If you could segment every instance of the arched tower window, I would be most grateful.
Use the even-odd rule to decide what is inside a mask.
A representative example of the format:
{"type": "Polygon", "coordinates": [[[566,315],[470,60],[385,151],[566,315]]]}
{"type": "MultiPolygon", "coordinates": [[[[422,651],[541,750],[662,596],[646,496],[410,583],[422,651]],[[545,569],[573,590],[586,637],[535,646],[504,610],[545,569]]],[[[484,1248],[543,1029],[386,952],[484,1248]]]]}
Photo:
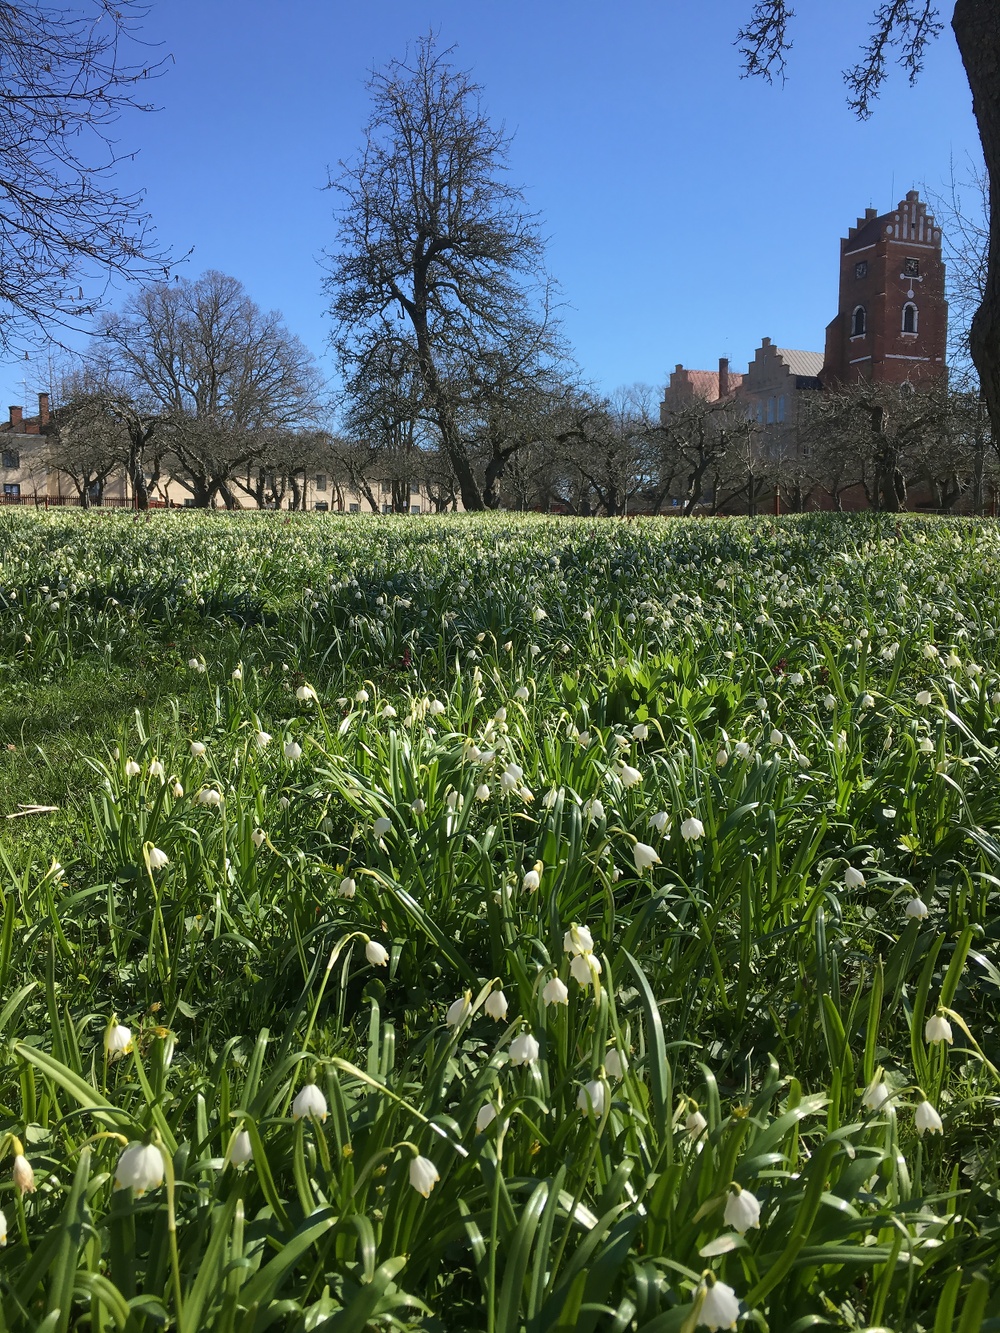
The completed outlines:
{"type": "Polygon", "coordinates": [[[864,335],[866,331],[866,312],[864,306],[858,305],[854,310],[852,320],[852,337],[859,337],[864,335]]]}
{"type": "Polygon", "coordinates": [[[918,330],[918,316],[917,307],[912,303],[908,303],[903,307],[902,328],[903,333],[916,334],[918,330]]]}

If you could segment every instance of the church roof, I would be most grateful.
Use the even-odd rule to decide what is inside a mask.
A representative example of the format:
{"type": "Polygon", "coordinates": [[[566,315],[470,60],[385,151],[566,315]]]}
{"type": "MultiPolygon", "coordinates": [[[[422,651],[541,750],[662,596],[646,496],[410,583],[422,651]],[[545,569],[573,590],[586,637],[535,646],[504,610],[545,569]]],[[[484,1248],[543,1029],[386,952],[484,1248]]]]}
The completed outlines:
{"type": "Polygon", "coordinates": [[[776,348],[777,353],[787,365],[794,376],[815,378],[819,376],[822,370],[824,362],[824,353],[781,348],[776,348]]]}
{"type": "MultiPolygon", "coordinates": [[[[698,370],[683,368],[681,372],[676,372],[671,381],[678,379],[676,383],[672,382],[670,387],[676,392],[687,392],[710,403],[720,399],[718,371],[698,370]]],[[[730,395],[739,387],[744,375],[729,371],[729,391],[730,395]]]]}

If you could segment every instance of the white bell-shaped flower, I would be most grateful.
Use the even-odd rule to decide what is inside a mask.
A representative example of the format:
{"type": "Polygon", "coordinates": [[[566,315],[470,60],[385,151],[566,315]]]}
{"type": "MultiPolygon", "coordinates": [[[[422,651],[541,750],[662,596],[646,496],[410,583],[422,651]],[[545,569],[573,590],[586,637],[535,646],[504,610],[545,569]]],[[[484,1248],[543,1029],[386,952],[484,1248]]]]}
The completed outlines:
{"type": "Polygon", "coordinates": [[[151,870],[161,869],[169,863],[169,858],[165,852],[151,844],[147,844],[146,859],[151,870]]]}
{"type": "Polygon", "coordinates": [[[12,1175],[15,1187],[21,1196],[36,1190],[35,1175],[32,1166],[23,1153],[18,1152],[14,1159],[12,1175]]]}
{"type": "Polygon", "coordinates": [[[446,1013],[445,1021],[448,1026],[456,1027],[463,1023],[471,1012],[471,992],[466,991],[462,997],[451,1004],[446,1013]]]}
{"type": "Polygon", "coordinates": [[[542,992],[542,998],[545,1005],[568,1004],[569,992],[564,982],[558,977],[552,977],[544,986],[542,992]]]}
{"type": "Polygon", "coordinates": [[[925,1040],[929,1043],[945,1042],[949,1045],[953,1044],[953,1034],[951,1025],[946,1017],[942,1014],[936,1014],[927,1019],[924,1030],[925,1040]]]}
{"type": "Polygon", "coordinates": [[[642,781],[642,773],[636,768],[623,763],[619,771],[619,776],[623,784],[626,788],[630,788],[642,781]]]}
{"type": "Polygon", "coordinates": [[[492,1103],[486,1103],[480,1109],[477,1115],[476,1124],[476,1130],[480,1133],[484,1132],[496,1118],[497,1112],[492,1103]]]}
{"type": "Polygon", "coordinates": [[[104,1051],[109,1060],[119,1059],[131,1052],[133,1043],[131,1030],[126,1026],[113,1022],[107,1026],[104,1037],[104,1051]]]}
{"type": "Polygon", "coordinates": [[[510,1056],[511,1065],[530,1064],[537,1060],[540,1048],[536,1039],[530,1033],[526,1032],[516,1037],[511,1043],[509,1050],[510,1056]]]}
{"type": "Polygon", "coordinates": [[[695,1109],[688,1114],[685,1120],[685,1130],[692,1139],[698,1139],[707,1128],[707,1121],[705,1117],[698,1109],[695,1109]]]}
{"type": "Polygon", "coordinates": [[[860,887],[864,887],[865,883],[864,875],[854,867],[849,866],[845,868],[843,876],[843,884],[845,888],[850,889],[860,887]]]}
{"type": "Polygon", "coordinates": [[[716,1330],[729,1330],[736,1329],[739,1315],[739,1301],[733,1288],[709,1275],[700,1291],[702,1292],[697,1318],[699,1327],[703,1325],[712,1333],[716,1330]]]}
{"type": "Polygon", "coordinates": [[[660,863],[660,857],[652,846],[636,841],[633,851],[634,860],[637,871],[641,874],[645,869],[650,868],[654,865],[660,863]]]}
{"type": "Polygon", "coordinates": [[[338,892],[338,896],[349,899],[354,898],[356,891],[356,882],[354,878],[347,876],[340,881],[338,892]]]}
{"type": "Polygon", "coordinates": [[[504,1021],[508,1008],[508,1002],[502,989],[491,991],[484,1004],[484,1009],[487,1015],[496,1021],[504,1021]]]}
{"type": "Polygon", "coordinates": [[[115,1189],[131,1188],[137,1196],[159,1187],[164,1180],[164,1160],[160,1149],[157,1145],[133,1142],[122,1151],[117,1164],[115,1174],[115,1189]]]}
{"type": "Polygon", "coordinates": [[[923,1136],[924,1132],[937,1133],[943,1133],[943,1122],[941,1116],[929,1101],[925,1099],[917,1105],[914,1116],[914,1122],[918,1135],[923,1136]]]}
{"type": "Polygon", "coordinates": [[[190,755],[195,758],[202,757],[206,754],[207,747],[203,742],[197,741],[192,741],[190,744],[190,755]]]}
{"type": "Polygon", "coordinates": [[[253,1150],[251,1141],[248,1131],[240,1129],[233,1138],[229,1152],[230,1161],[237,1166],[242,1165],[253,1158],[253,1150]]]}
{"type": "Polygon", "coordinates": [[[133,778],[138,776],[141,772],[141,768],[139,764],[133,760],[130,759],[125,766],[125,774],[127,778],[133,778]]]}
{"type": "Polygon", "coordinates": [[[297,761],[302,756],[302,748],[295,740],[289,740],[284,743],[283,748],[284,755],[286,759],[292,762],[297,761]]]}
{"type": "Polygon", "coordinates": [[[724,1222],[742,1235],[751,1228],[759,1227],[760,1203],[750,1191],[734,1185],[727,1196],[724,1213],[724,1222]]]}
{"type": "Polygon", "coordinates": [[[381,943],[370,939],[366,945],[365,953],[367,961],[374,966],[386,966],[389,958],[389,953],[381,943]]]}
{"type": "Polygon", "coordinates": [[[409,1168],[409,1180],[412,1187],[425,1198],[428,1198],[436,1183],[440,1180],[440,1176],[434,1163],[429,1158],[418,1156],[411,1160],[409,1168]]]}
{"type": "Polygon", "coordinates": [[[923,919],[928,916],[928,909],[926,905],[919,897],[915,897],[907,902],[905,909],[905,916],[908,918],[923,919]]]}
{"type": "Polygon", "coordinates": [[[689,817],[682,822],[680,831],[682,838],[686,841],[692,841],[700,839],[704,836],[704,826],[701,820],[694,817],[689,817]]]}
{"type": "Polygon", "coordinates": [[[593,1080],[588,1082],[579,1090],[577,1100],[577,1108],[586,1114],[591,1110],[596,1119],[603,1114],[605,1102],[605,1085],[599,1080],[593,1080]]]}
{"type": "Polygon", "coordinates": [[[609,1078],[619,1079],[623,1077],[627,1063],[624,1056],[616,1047],[612,1047],[605,1053],[604,1064],[605,1070],[609,1078]]]}
{"type": "Polygon", "coordinates": [[[602,970],[600,959],[594,954],[589,952],[573,956],[570,965],[570,973],[580,986],[596,984],[596,980],[602,970]]]}
{"type": "Polygon", "coordinates": [[[564,934],[563,948],[566,953],[578,955],[594,951],[594,942],[590,930],[586,927],[574,922],[564,934]]]}
{"type": "Polygon", "coordinates": [[[292,1115],[294,1120],[302,1119],[308,1116],[318,1117],[321,1121],[325,1121],[328,1113],[327,1101],[321,1089],[314,1083],[303,1085],[292,1104],[292,1115]]]}

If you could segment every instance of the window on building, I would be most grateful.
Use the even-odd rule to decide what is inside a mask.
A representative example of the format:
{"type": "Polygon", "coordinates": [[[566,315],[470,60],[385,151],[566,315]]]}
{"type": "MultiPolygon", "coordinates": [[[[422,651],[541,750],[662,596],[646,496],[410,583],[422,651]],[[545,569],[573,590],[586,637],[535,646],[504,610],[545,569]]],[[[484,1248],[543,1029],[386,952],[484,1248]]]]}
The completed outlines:
{"type": "Polygon", "coordinates": [[[316,501],[313,508],[318,512],[327,512],[329,508],[327,501],[316,501]]]}
{"type": "Polygon", "coordinates": [[[775,420],[775,402],[774,398],[769,398],[767,401],[767,424],[773,424],[775,420]]]}
{"type": "Polygon", "coordinates": [[[867,261],[861,261],[855,264],[855,275],[856,279],[862,279],[866,277],[868,269],[867,261]]]}
{"type": "Polygon", "coordinates": [[[420,491],[420,487],[418,482],[410,484],[410,493],[413,494],[419,495],[420,491]]]}
{"type": "Polygon", "coordinates": [[[349,513],[355,514],[360,512],[360,507],[359,503],[349,503],[349,513]]]}
{"type": "Polygon", "coordinates": [[[20,467],[20,458],[19,451],[13,450],[2,450],[2,466],[6,469],[16,469],[20,467]]]}
{"type": "Polygon", "coordinates": [[[20,485],[17,483],[4,483],[3,490],[4,497],[10,497],[15,498],[20,496],[20,485]]]}
{"type": "Polygon", "coordinates": [[[907,276],[919,276],[920,271],[918,259],[907,257],[904,261],[904,274],[907,276]]]}
{"type": "Polygon", "coordinates": [[[866,312],[864,307],[860,305],[855,308],[852,318],[852,337],[860,337],[865,335],[866,329],[866,312]]]}
{"type": "Polygon", "coordinates": [[[913,334],[917,334],[917,307],[912,303],[908,303],[903,307],[902,330],[904,333],[913,334]]]}
{"type": "Polygon", "coordinates": [[[316,479],[316,489],[324,493],[327,489],[327,478],[325,474],[317,474],[316,479]]]}
{"type": "Polygon", "coordinates": [[[183,503],[185,507],[195,507],[195,501],[193,497],[185,497],[183,503]]]}
{"type": "Polygon", "coordinates": [[[409,512],[412,514],[421,514],[421,504],[411,504],[409,507],[409,512]]]}
{"type": "Polygon", "coordinates": [[[383,503],[382,507],[382,511],[383,515],[387,515],[392,513],[392,505],[388,503],[383,503]]]}
{"type": "Polygon", "coordinates": [[[777,421],[782,424],[785,420],[786,406],[786,401],[785,396],[780,396],[777,401],[777,421]]]}

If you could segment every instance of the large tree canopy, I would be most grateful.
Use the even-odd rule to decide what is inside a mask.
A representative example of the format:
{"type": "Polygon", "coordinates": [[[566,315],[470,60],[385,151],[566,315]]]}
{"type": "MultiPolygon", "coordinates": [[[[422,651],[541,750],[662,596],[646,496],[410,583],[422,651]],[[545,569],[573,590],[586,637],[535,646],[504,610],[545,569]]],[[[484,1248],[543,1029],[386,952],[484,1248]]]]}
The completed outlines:
{"type": "Polygon", "coordinates": [[[558,352],[551,334],[550,287],[541,268],[542,244],[535,219],[526,211],[522,192],[506,178],[507,135],[489,121],[480,104],[480,89],[466,73],[455,70],[430,37],[418,42],[412,61],[396,60],[369,80],[373,109],[363,150],[334,183],[345,201],[339,215],[339,246],[331,256],[327,285],[335,324],[333,342],[347,384],[362,385],[392,363],[416,369],[421,413],[430,423],[457,479],[466,509],[481,509],[489,502],[497,478],[479,479],[465,423],[471,415],[480,420],[484,366],[496,380],[535,382],[534,366],[544,376],[544,363],[558,352]]]}
{"type": "MultiPolygon", "coordinates": [[[[990,235],[984,295],[970,329],[970,349],[989,411],[993,437],[1000,440],[1000,3],[996,0],[956,0],[950,21],[969,82],[988,177],[990,202],[990,235]]],[[[927,45],[944,30],[939,10],[933,0],[878,0],[869,39],[857,64],[845,74],[852,107],[860,117],[867,117],[887,75],[888,61],[893,57],[905,69],[912,83],[921,71],[927,45]]],[[[788,0],[755,0],[749,21],[738,36],[746,73],[770,78],[783,76],[791,44],[789,23],[795,17],[788,0]]]]}

